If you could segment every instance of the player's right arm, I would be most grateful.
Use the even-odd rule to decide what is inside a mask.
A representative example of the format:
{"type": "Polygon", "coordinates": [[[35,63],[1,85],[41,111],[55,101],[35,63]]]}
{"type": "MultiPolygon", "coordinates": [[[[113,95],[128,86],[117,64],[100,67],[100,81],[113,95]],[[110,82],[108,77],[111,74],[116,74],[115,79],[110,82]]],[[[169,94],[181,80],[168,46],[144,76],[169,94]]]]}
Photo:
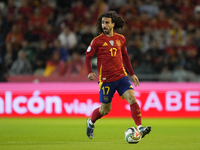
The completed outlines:
{"type": "Polygon", "coordinates": [[[87,55],[86,55],[85,59],[85,63],[88,74],[88,79],[90,80],[94,80],[95,78],[96,74],[92,72],[92,68],[91,59],[93,57],[91,57],[87,55]]]}
{"type": "Polygon", "coordinates": [[[88,78],[90,81],[95,79],[96,74],[92,72],[93,73],[89,73],[88,76],[88,78]]]}
{"type": "Polygon", "coordinates": [[[97,47],[96,49],[95,41],[93,40],[85,53],[86,55],[85,60],[85,64],[88,74],[88,79],[90,80],[94,80],[96,75],[97,74],[93,73],[92,68],[91,59],[96,51],[97,47]]]}

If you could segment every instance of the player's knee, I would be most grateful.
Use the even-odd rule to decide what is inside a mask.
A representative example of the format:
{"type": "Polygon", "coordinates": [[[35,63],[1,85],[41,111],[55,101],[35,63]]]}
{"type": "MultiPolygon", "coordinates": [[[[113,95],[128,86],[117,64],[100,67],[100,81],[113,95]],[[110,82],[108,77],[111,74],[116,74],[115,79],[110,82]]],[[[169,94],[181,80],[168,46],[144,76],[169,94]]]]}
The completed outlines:
{"type": "Polygon", "coordinates": [[[111,110],[111,108],[102,108],[104,109],[100,109],[100,112],[103,116],[109,114],[109,113],[111,110]]]}
{"type": "Polygon", "coordinates": [[[127,101],[129,104],[130,105],[137,102],[136,99],[135,94],[133,90],[127,90],[123,95],[123,96],[127,101]]]}
{"type": "Polygon", "coordinates": [[[128,99],[127,100],[129,104],[130,105],[137,102],[135,96],[132,96],[128,99]]]}

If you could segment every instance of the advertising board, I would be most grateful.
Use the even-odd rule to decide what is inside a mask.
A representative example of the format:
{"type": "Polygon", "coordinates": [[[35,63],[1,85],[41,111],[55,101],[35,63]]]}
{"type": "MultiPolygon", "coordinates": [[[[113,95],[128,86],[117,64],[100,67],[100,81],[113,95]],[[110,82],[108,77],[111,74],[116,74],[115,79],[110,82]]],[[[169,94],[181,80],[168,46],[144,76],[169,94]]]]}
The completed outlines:
{"type": "MultiPolygon", "coordinates": [[[[1,83],[0,90],[0,117],[87,117],[91,116],[93,110],[100,106],[98,91],[98,84],[95,82],[79,82],[74,83],[5,83],[1,83]]],[[[139,87],[135,87],[135,95],[138,102],[141,108],[143,118],[144,117],[170,117],[174,118],[179,117],[185,117],[196,118],[200,117],[200,83],[163,83],[145,82],[141,82],[139,87]]],[[[111,111],[106,117],[131,117],[130,112],[130,107],[126,100],[121,100],[121,99],[117,92],[116,92],[113,98],[111,111]]]]}

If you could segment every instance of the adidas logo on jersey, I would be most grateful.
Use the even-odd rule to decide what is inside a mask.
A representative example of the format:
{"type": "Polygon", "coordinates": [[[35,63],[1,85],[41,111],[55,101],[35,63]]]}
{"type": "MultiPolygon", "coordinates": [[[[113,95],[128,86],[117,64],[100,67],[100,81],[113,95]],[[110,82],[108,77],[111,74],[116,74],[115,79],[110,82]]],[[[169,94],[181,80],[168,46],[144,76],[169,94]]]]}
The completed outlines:
{"type": "Polygon", "coordinates": [[[108,45],[105,41],[104,44],[101,46],[108,46],[108,45]]]}

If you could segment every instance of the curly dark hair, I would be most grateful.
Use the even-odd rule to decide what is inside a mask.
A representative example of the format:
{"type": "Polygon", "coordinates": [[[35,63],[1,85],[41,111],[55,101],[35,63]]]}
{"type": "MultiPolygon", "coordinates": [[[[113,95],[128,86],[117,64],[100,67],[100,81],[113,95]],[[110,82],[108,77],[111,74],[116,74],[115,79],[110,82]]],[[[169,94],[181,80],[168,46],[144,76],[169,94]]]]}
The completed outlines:
{"type": "Polygon", "coordinates": [[[118,30],[116,29],[121,28],[123,27],[125,23],[124,19],[120,16],[114,11],[110,11],[101,15],[100,16],[98,19],[96,24],[97,30],[98,33],[102,33],[103,31],[101,24],[102,24],[102,19],[103,17],[110,18],[112,19],[112,23],[115,23],[114,30],[118,30]]]}

